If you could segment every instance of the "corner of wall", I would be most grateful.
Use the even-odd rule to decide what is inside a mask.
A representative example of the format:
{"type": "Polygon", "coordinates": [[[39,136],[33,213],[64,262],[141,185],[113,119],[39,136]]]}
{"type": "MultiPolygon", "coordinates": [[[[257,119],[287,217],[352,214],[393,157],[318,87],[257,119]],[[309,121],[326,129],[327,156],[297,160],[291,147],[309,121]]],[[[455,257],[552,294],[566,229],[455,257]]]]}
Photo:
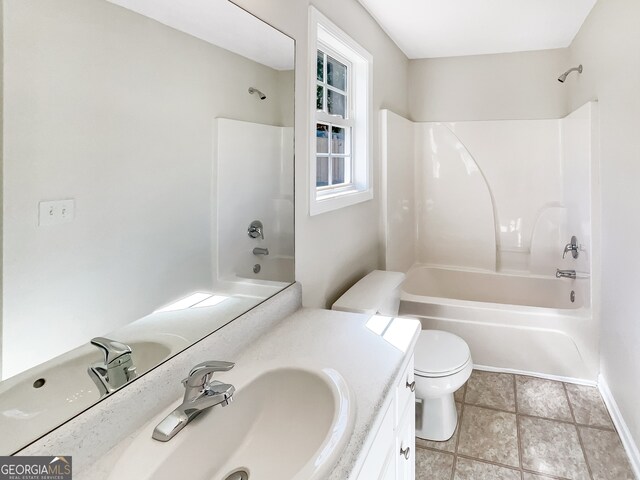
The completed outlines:
{"type": "MultiPolygon", "coordinates": [[[[4,14],[4,1],[0,6],[0,39],[3,39],[0,43],[0,223],[0,272],[4,268],[3,261],[4,256],[3,249],[3,229],[4,218],[3,214],[4,208],[4,192],[3,190],[4,180],[3,176],[4,166],[3,162],[4,158],[4,144],[3,146],[4,130],[3,120],[4,114],[4,85],[3,81],[4,77],[4,14]]],[[[3,275],[0,275],[0,379],[4,377],[2,375],[3,355],[3,285],[3,275]]]]}

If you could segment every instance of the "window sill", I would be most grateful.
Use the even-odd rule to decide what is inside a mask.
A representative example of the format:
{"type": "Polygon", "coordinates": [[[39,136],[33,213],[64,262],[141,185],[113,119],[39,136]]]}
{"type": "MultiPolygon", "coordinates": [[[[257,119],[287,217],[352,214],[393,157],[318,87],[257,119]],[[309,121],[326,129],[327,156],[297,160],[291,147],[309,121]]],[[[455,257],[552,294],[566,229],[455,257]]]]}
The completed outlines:
{"type": "Polygon", "coordinates": [[[338,192],[329,192],[317,194],[314,190],[313,194],[315,197],[310,199],[310,216],[313,216],[347,207],[359,203],[371,200],[373,197],[373,193],[372,189],[360,190],[355,188],[347,190],[342,190],[338,192]]]}

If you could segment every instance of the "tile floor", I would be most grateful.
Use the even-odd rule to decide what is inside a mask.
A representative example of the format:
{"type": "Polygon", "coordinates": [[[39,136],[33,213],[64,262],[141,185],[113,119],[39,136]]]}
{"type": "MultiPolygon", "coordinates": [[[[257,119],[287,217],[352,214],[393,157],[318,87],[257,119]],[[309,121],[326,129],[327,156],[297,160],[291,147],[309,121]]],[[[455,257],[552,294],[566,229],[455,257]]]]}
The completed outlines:
{"type": "Polygon", "coordinates": [[[455,395],[459,418],[458,428],[451,439],[445,442],[433,442],[416,438],[416,480],[538,480],[553,479],[576,480],[635,480],[624,450],[597,389],[525,376],[474,371],[469,380],[455,395]]]}

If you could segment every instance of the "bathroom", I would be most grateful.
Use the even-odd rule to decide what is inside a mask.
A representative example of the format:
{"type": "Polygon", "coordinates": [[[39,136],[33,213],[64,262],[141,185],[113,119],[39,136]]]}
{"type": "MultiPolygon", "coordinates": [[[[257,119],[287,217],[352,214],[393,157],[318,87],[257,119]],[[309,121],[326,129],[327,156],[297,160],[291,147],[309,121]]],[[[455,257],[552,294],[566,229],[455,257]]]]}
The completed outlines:
{"type": "Polygon", "coordinates": [[[640,217],[636,178],[640,177],[640,4],[631,0],[569,0],[563,1],[383,0],[2,0],[2,13],[2,313],[0,319],[0,478],[24,478],[25,466],[47,465],[63,479],[172,479],[182,475],[217,480],[278,479],[593,479],[640,479],[640,363],[638,310],[640,217]]]}

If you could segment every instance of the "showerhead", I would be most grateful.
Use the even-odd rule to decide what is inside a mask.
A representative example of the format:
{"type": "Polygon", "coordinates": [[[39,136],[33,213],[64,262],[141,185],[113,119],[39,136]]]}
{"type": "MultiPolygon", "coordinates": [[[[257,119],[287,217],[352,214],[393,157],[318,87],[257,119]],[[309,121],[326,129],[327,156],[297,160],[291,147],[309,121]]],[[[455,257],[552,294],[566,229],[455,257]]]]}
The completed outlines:
{"type": "Polygon", "coordinates": [[[250,87],[247,91],[251,94],[258,94],[260,100],[264,100],[267,98],[265,94],[259,90],[253,87],[250,87]]]}
{"type": "Polygon", "coordinates": [[[558,81],[562,83],[564,83],[567,77],[571,72],[576,71],[580,74],[581,74],[583,70],[583,66],[581,64],[577,67],[574,67],[568,70],[558,77],[558,81]]]}

